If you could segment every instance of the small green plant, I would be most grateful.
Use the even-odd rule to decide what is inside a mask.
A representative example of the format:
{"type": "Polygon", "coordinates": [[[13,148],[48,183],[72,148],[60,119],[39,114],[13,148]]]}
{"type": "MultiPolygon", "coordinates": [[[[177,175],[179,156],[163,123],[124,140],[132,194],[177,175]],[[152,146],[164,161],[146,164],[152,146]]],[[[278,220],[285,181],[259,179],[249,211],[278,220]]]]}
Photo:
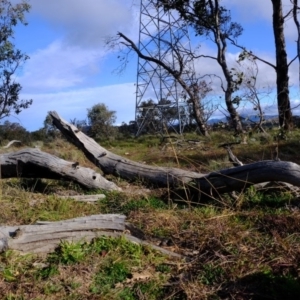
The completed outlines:
{"type": "Polygon", "coordinates": [[[45,267],[41,269],[36,272],[36,279],[42,278],[40,279],[46,279],[55,275],[59,274],[58,268],[57,265],[53,264],[49,264],[51,265],[45,267]]]}
{"type": "Polygon", "coordinates": [[[142,256],[144,255],[144,248],[140,245],[127,241],[126,239],[122,237],[118,238],[109,238],[104,236],[94,240],[91,245],[89,251],[92,252],[101,254],[105,254],[110,252],[111,251],[115,252],[113,253],[118,253],[123,256],[125,260],[127,259],[131,260],[131,264],[137,265],[141,265],[140,264],[142,260],[142,256]]]}
{"type": "Polygon", "coordinates": [[[61,285],[52,283],[47,283],[44,288],[44,292],[47,296],[48,295],[54,294],[59,292],[64,288],[61,285]]]}
{"type": "Polygon", "coordinates": [[[283,190],[278,192],[278,191],[274,192],[264,193],[257,191],[256,191],[255,187],[252,186],[247,189],[243,195],[242,204],[244,207],[248,207],[252,208],[254,206],[277,208],[283,207],[286,205],[284,204],[289,204],[292,198],[292,194],[290,192],[286,191],[283,190]]]}
{"type": "Polygon", "coordinates": [[[16,272],[11,268],[6,268],[2,270],[1,274],[4,280],[8,282],[12,282],[17,280],[16,272]]]}
{"type": "Polygon", "coordinates": [[[129,278],[130,272],[129,267],[123,262],[115,262],[111,260],[108,260],[105,266],[102,266],[100,271],[96,274],[93,285],[92,284],[91,291],[94,293],[106,293],[112,288],[114,288],[117,283],[122,282],[126,279],[129,278]]]}
{"type": "Polygon", "coordinates": [[[199,278],[202,283],[207,285],[211,285],[218,282],[221,282],[222,276],[224,274],[224,270],[219,266],[214,266],[213,264],[209,263],[203,265],[198,278],[199,278]]]}
{"type": "Polygon", "coordinates": [[[167,205],[160,199],[154,197],[138,199],[134,199],[128,200],[125,194],[116,192],[107,193],[106,198],[99,201],[101,210],[106,213],[122,213],[128,216],[131,211],[146,211],[152,209],[162,209],[167,208],[167,205]]]}
{"type": "Polygon", "coordinates": [[[81,261],[86,257],[87,249],[87,245],[81,242],[77,242],[75,243],[67,241],[62,241],[59,246],[54,253],[53,253],[49,255],[48,260],[53,263],[54,262],[58,262],[64,264],[72,264],[77,263],[81,261]]]}
{"type": "Polygon", "coordinates": [[[160,264],[156,266],[156,271],[163,273],[170,273],[171,271],[171,267],[168,265],[164,264],[160,264]]]}
{"type": "Polygon", "coordinates": [[[154,227],[152,230],[152,234],[157,237],[160,238],[164,238],[170,236],[170,233],[168,229],[167,228],[159,227],[154,227]]]}
{"type": "Polygon", "coordinates": [[[116,294],[116,299],[119,300],[133,300],[137,299],[134,294],[134,292],[128,287],[126,287],[120,291],[116,294]]]}
{"type": "Polygon", "coordinates": [[[162,299],[163,294],[162,283],[154,280],[151,280],[151,281],[139,283],[136,283],[133,288],[136,297],[139,297],[139,295],[143,295],[143,298],[151,300],[162,299]]]}
{"type": "Polygon", "coordinates": [[[146,199],[130,200],[122,207],[124,214],[128,214],[132,211],[137,211],[139,210],[146,211],[150,209],[162,209],[167,208],[167,205],[161,200],[154,197],[150,197],[152,198],[146,199]]]}

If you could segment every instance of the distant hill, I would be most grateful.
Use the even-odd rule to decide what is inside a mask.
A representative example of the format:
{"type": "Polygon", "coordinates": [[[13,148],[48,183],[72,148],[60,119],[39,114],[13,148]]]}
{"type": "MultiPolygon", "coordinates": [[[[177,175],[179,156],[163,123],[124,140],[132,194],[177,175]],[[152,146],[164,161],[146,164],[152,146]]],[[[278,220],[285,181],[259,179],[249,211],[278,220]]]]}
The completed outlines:
{"type": "MultiPolygon", "coordinates": [[[[256,115],[249,115],[241,114],[240,116],[242,120],[243,123],[248,123],[257,122],[259,119],[260,118],[256,115]]],[[[225,117],[221,118],[213,118],[209,120],[208,119],[208,124],[211,125],[216,124],[214,123],[222,122],[226,123],[227,122],[227,118],[225,117]]],[[[276,121],[278,120],[278,116],[276,115],[266,115],[264,116],[265,120],[270,120],[274,119],[274,121],[276,121]]]]}

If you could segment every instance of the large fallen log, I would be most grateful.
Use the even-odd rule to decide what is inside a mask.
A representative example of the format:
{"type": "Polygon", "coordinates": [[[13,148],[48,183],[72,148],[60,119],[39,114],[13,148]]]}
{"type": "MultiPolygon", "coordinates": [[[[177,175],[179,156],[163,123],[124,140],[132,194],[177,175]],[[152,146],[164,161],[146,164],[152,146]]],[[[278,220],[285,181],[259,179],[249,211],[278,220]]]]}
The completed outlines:
{"type": "Polygon", "coordinates": [[[300,166],[292,162],[278,161],[276,160],[262,161],[254,163],[207,174],[201,174],[187,171],[176,168],[167,168],[151,166],[129,160],[115,154],[102,147],[92,139],[87,136],[73,125],[64,120],[55,112],[49,112],[53,119],[53,123],[62,133],[67,139],[85,153],[86,157],[106,174],[111,174],[126,179],[133,180],[140,179],[160,186],[171,187],[185,186],[185,188],[193,189],[204,195],[213,196],[234,191],[240,191],[251,185],[263,182],[276,181],[285,182],[300,187],[300,166]]]}
{"type": "Polygon", "coordinates": [[[23,149],[17,152],[2,154],[0,156],[1,174],[1,178],[23,177],[30,178],[64,179],[74,181],[87,188],[93,189],[116,190],[122,190],[113,183],[107,180],[98,173],[91,169],[79,166],[78,164],[66,161],[57,157],[33,148],[26,148],[28,149],[23,149]]]}
{"type": "Polygon", "coordinates": [[[54,250],[62,241],[79,242],[90,242],[92,239],[103,236],[114,237],[123,237],[131,242],[143,245],[148,246],[164,254],[174,257],[182,257],[181,255],[155,245],[124,232],[127,228],[125,221],[126,217],[124,215],[112,214],[105,214],[103,215],[94,215],[54,222],[39,221],[34,225],[6,226],[0,226],[0,252],[3,252],[9,249],[17,250],[23,253],[48,253],[54,250]]]}
{"type": "Polygon", "coordinates": [[[110,174],[129,180],[134,180],[141,179],[163,186],[181,185],[183,183],[188,183],[197,178],[201,178],[203,175],[196,173],[174,168],[167,168],[151,166],[129,160],[115,154],[102,147],[95,141],[79,130],[73,125],[64,120],[55,112],[48,112],[53,119],[53,123],[71,143],[78,147],[86,156],[89,160],[102,170],[104,174],[110,174]]]}

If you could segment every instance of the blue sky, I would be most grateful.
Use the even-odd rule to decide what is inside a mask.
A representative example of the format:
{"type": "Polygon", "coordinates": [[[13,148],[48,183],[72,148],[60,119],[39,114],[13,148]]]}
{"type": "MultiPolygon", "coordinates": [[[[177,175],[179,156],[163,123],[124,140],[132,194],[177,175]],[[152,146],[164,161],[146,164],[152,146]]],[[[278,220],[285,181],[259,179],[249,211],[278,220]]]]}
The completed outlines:
{"type": "MultiPolygon", "coordinates": [[[[134,120],[135,104],[135,87],[137,63],[137,59],[133,54],[126,71],[119,75],[114,71],[119,65],[116,52],[106,47],[105,42],[106,37],[112,36],[120,31],[137,41],[138,37],[139,4],[140,0],[53,0],[49,1],[31,0],[32,9],[27,16],[28,26],[17,26],[15,32],[15,45],[31,57],[18,73],[17,80],[23,87],[21,97],[25,99],[33,99],[33,105],[16,116],[11,116],[10,121],[18,122],[30,131],[40,129],[48,111],[55,110],[66,120],[75,119],[81,120],[86,118],[87,109],[98,103],[104,103],[112,110],[117,111],[117,123],[126,122],[134,120]]],[[[270,0],[223,0],[224,5],[231,9],[235,21],[239,22],[244,28],[244,34],[239,38],[239,42],[266,60],[274,62],[274,41],[272,29],[272,13],[270,0]]],[[[273,69],[263,64],[259,64],[259,85],[274,88],[275,73],[273,69]]],[[[286,26],[286,39],[289,56],[291,58],[296,54],[296,30],[290,20],[286,26]]],[[[298,72],[298,65],[296,61],[291,68],[290,73],[292,101],[296,105],[299,101],[298,72]]],[[[215,73],[221,75],[218,65],[211,61],[203,60],[195,62],[195,66],[200,75],[207,73],[215,73]]],[[[233,67],[240,50],[229,46],[228,59],[233,67]]],[[[272,92],[267,101],[269,108],[266,113],[276,113],[275,96],[272,92]]],[[[204,53],[214,54],[215,49],[201,37],[202,46],[200,50],[204,53]]],[[[198,44],[200,39],[191,36],[193,46],[198,44]]],[[[289,0],[283,0],[285,10],[288,9],[289,0]]],[[[218,83],[214,83],[215,93],[219,91],[218,83]]]]}

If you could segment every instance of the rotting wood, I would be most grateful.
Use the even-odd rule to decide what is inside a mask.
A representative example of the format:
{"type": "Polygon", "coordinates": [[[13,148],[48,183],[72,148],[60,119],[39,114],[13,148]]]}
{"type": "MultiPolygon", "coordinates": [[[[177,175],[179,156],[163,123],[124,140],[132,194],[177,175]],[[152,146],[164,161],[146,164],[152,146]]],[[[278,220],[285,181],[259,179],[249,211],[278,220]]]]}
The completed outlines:
{"type": "Polygon", "coordinates": [[[300,187],[300,166],[293,162],[269,160],[236,167],[214,172],[207,174],[200,174],[195,172],[191,172],[176,168],[166,168],[147,165],[135,162],[112,153],[100,145],[80,131],[73,125],[65,121],[55,112],[49,112],[53,119],[53,123],[69,141],[82,150],[88,159],[102,170],[105,174],[112,174],[119,177],[130,180],[135,180],[137,179],[147,181],[153,184],[170,188],[184,186],[207,196],[214,196],[234,191],[241,191],[251,185],[263,182],[272,181],[282,181],[300,187]]]}
{"type": "Polygon", "coordinates": [[[1,172],[1,178],[23,177],[30,178],[37,178],[60,179],[70,180],[76,182],[89,189],[99,189],[120,191],[121,189],[116,185],[114,183],[107,180],[100,174],[91,169],[79,166],[74,167],[74,163],[66,161],[57,157],[34,148],[27,148],[16,152],[1,154],[0,156],[1,172]]]}
{"type": "Polygon", "coordinates": [[[117,214],[105,214],[103,215],[94,215],[54,222],[38,221],[35,225],[3,226],[0,227],[0,253],[9,249],[17,250],[23,253],[48,253],[54,250],[62,241],[79,242],[89,242],[93,239],[101,236],[116,237],[123,237],[129,241],[135,243],[151,247],[151,248],[169,256],[181,258],[181,255],[170,251],[152,244],[144,240],[123,232],[128,228],[128,223],[125,227],[125,216],[117,214]]]}

